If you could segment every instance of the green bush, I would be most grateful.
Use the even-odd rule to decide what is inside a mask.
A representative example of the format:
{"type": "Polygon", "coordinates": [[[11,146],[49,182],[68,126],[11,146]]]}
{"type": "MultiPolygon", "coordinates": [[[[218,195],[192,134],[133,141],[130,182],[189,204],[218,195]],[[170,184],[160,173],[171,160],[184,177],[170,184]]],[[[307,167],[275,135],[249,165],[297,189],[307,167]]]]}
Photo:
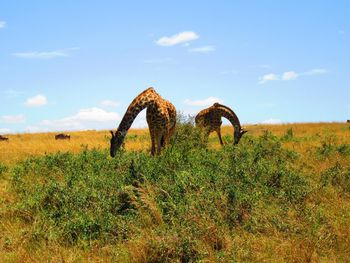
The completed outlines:
{"type": "Polygon", "coordinates": [[[1,163],[0,164],[0,176],[5,173],[8,169],[7,166],[1,163]]]}
{"type": "Polygon", "coordinates": [[[334,166],[328,169],[321,174],[321,186],[327,186],[331,185],[334,186],[344,193],[350,193],[350,167],[347,168],[338,163],[337,162],[334,166]]]}
{"type": "Polygon", "coordinates": [[[266,210],[264,217],[273,222],[274,214],[267,209],[272,203],[282,210],[305,206],[305,201],[310,192],[310,185],[301,172],[293,164],[298,158],[297,153],[282,148],[279,138],[268,132],[256,139],[248,135],[242,139],[238,145],[227,145],[218,150],[208,149],[202,131],[194,127],[192,122],[180,122],[171,145],[166,148],[162,155],[153,157],[144,152],[121,152],[114,158],[110,158],[107,151],[85,149],[79,154],[59,153],[29,159],[16,165],[12,170],[12,188],[18,199],[15,209],[17,216],[33,225],[31,234],[34,240],[57,240],[70,244],[95,241],[111,244],[136,238],[144,228],[171,233],[178,237],[174,242],[175,252],[165,243],[150,243],[151,248],[157,247],[157,253],[151,255],[164,262],[158,252],[168,259],[181,259],[185,262],[199,260],[205,251],[201,250],[198,242],[207,242],[209,247],[219,251],[225,248],[225,240],[221,239],[221,235],[214,236],[208,229],[216,229],[217,233],[232,231],[237,227],[242,227],[250,231],[257,231],[256,225],[259,220],[255,211],[266,210]]]}

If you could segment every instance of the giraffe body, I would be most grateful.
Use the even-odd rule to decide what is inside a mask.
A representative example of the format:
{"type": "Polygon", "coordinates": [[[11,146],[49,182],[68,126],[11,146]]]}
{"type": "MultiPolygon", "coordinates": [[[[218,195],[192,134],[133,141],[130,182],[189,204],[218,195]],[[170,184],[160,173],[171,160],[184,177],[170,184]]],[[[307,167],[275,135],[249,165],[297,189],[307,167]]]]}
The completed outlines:
{"type": "Polygon", "coordinates": [[[229,107],[222,105],[218,103],[214,103],[212,106],[203,110],[198,113],[195,119],[196,125],[205,129],[208,137],[211,132],[215,131],[217,134],[221,145],[224,144],[221,137],[221,128],[222,122],[221,118],[224,117],[230,121],[234,128],[234,143],[237,144],[242,136],[246,131],[242,129],[240,122],[237,116],[229,107]]]}
{"type": "Polygon", "coordinates": [[[111,130],[112,137],[111,142],[111,155],[113,158],[123,142],[125,137],[135,118],[143,109],[147,108],[146,117],[149,128],[152,143],[151,154],[159,154],[164,146],[169,143],[170,139],[174,132],[176,121],[176,110],[173,104],[162,98],[153,88],[149,88],[142,92],[131,102],[116,132],[114,134],[111,130]]]}

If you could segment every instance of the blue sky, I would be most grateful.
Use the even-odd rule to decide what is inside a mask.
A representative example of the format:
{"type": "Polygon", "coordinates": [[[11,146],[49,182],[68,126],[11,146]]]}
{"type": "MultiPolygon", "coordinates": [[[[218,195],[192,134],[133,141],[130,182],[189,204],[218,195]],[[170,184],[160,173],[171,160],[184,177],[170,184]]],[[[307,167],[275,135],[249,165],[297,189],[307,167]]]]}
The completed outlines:
{"type": "MultiPolygon", "coordinates": [[[[257,1],[102,1],[17,1],[3,1],[0,5],[0,133],[116,128],[127,107],[134,97],[143,90],[152,86],[165,98],[173,102],[179,111],[193,115],[217,100],[233,108],[243,123],[260,123],[342,121],[350,118],[350,38],[350,1],[277,1],[273,0],[257,1]]],[[[146,127],[145,114],[143,111],[135,121],[133,127],[146,127]]]]}

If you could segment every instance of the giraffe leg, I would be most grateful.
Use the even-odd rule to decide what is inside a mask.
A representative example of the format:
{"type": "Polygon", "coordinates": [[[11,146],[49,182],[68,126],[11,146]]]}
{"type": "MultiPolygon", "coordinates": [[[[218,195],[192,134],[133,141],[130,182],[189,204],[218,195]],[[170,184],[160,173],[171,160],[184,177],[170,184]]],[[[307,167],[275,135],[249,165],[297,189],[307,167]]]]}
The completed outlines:
{"type": "Polygon", "coordinates": [[[217,130],[216,131],[221,145],[224,145],[223,140],[222,142],[221,132],[220,128],[217,130]]]}
{"type": "Polygon", "coordinates": [[[156,155],[160,155],[162,146],[162,133],[157,133],[156,138],[155,136],[156,148],[156,155]]]}
{"type": "Polygon", "coordinates": [[[155,146],[156,141],[154,140],[156,140],[155,135],[155,131],[154,133],[153,129],[148,130],[150,131],[151,143],[152,143],[151,148],[151,155],[154,156],[155,154],[155,149],[156,151],[155,146]]]}

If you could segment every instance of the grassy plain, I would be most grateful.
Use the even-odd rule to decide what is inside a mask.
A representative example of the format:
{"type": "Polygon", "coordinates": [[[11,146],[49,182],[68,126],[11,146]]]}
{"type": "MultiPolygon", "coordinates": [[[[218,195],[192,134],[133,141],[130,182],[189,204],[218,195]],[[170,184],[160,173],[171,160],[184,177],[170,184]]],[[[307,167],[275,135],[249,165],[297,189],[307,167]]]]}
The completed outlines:
{"type": "Polygon", "coordinates": [[[200,132],[188,124],[180,125],[171,146],[159,157],[149,156],[150,141],[148,130],[132,130],[128,133],[124,151],[113,160],[108,155],[109,131],[93,131],[71,132],[71,140],[54,140],[54,133],[20,134],[9,135],[9,141],[0,143],[0,261],[5,262],[348,262],[350,255],[350,128],[346,123],[308,123],[306,124],[258,125],[247,125],[248,132],[237,146],[232,147],[232,127],[223,127],[223,138],[228,144],[221,149],[215,134],[211,135],[207,146],[200,132]]]}

